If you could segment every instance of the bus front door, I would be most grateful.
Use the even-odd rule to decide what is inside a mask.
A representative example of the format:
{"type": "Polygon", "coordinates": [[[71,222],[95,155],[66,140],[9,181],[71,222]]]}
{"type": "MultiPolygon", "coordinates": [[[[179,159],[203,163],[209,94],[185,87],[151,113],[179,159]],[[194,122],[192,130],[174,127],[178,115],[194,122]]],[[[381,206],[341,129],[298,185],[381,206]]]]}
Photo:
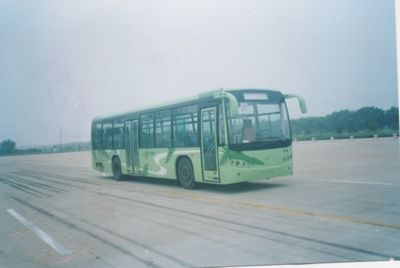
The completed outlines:
{"type": "Polygon", "coordinates": [[[201,109],[201,152],[202,164],[203,180],[208,181],[219,182],[218,155],[217,138],[216,117],[216,107],[209,108],[205,108],[201,109]]]}
{"type": "Polygon", "coordinates": [[[134,120],[132,121],[126,121],[125,124],[125,145],[126,151],[127,169],[127,173],[132,174],[139,174],[140,168],[139,158],[138,143],[138,120],[134,120]]]}

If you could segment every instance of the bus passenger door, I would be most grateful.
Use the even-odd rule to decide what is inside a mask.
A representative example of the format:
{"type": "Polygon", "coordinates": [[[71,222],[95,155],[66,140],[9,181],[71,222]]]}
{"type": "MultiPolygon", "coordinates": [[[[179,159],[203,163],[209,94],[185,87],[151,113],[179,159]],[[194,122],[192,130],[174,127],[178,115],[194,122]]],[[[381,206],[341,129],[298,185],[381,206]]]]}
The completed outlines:
{"type": "Polygon", "coordinates": [[[138,141],[138,120],[134,120],[132,121],[126,121],[125,124],[125,143],[126,149],[127,169],[127,173],[132,174],[139,174],[140,168],[139,160],[138,141]]]}
{"type": "Polygon", "coordinates": [[[208,181],[214,181],[219,182],[218,154],[217,139],[216,117],[217,119],[216,107],[212,107],[210,108],[205,108],[201,109],[201,154],[202,164],[203,180],[208,181]]]}

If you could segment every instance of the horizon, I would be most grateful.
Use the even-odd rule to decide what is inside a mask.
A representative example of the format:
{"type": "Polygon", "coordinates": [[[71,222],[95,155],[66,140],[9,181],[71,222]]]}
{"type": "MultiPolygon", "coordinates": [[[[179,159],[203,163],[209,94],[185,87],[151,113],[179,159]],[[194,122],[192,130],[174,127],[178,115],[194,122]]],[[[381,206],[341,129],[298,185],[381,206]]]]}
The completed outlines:
{"type": "MultiPolygon", "coordinates": [[[[17,141],[11,138],[5,138],[0,140],[1,143],[1,141],[9,139],[16,142],[16,148],[19,149],[27,149],[45,147],[51,147],[61,145],[66,145],[78,143],[86,143],[91,142],[91,138],[90,135],[88,140],[81,140],[71,141],[63,143],[44,144],[28,145],[18,145],[17,141]]],[[[332,113],[345,111],[347,110],[351,112],[355,112],[363,108],[369,107],[376,108],[377,108],[385,112],[392,108],[399,108],[398,106],[394,106],[384,109],[379,107],[373,106],[364,106],[356,109],[344,109],[340,110],[332,111],[324,115],[312,116],[303,115],[303,116],[296,118],[290,118],[291,121],[293,121],[306,118],[313,118],[326,117],[332,114],[332,113]]]]}

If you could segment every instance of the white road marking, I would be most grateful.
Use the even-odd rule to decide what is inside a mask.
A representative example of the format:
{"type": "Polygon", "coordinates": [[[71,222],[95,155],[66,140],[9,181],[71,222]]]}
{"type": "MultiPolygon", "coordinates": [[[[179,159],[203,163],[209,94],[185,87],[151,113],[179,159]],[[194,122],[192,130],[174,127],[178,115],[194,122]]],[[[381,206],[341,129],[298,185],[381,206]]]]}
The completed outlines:
{"type": "Polygon", "coordinates": [[[7,209],[7,212],[17,219],[20,222],[24,225],[51,247],[59,253],[59,254],[63,256],[71,254],[72,252],[61,244],[52,238],[47,234],[22,216],[12,209],[7,209]]]}
{"type": "Polygon", "coordinates": [[[381,182],[363,181],[359,181],[341,180],[326,180],[308,179],[297,179],[295,180],[311,181],[324,182],[339,183],[356,184],[363,184],[376,185],[393,186],[398,186],[397,184],[391,183],[381,182]]]}

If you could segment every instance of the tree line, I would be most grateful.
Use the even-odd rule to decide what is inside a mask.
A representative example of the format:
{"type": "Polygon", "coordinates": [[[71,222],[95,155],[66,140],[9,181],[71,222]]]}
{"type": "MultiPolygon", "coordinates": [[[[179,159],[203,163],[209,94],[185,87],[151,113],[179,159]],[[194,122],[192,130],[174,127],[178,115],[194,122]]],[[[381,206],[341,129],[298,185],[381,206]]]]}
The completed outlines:
{"type": "MultiPolygon", "coordinates": [[[[330,137],[341,138],[348,138],[352,136],[356,138],[371,137],[374,135],[383,136],[391,136],[399,133],[399,111],[398,107],[392,107],[388,110],[384,110],[374,107],[364,107],[354,111],[348,109],[334,112],[325,116],[315,117],[309,117],[291,120],[291,126],[293,138],[301,140],[313,138],[320,139],[329,139],[330,137]]],[[[24,149],[17,149],[15,140],[5,139],[0,144],[0,155],[21,154],[76,151],[90,150],[90,142],[86,142],[57,145],[45,148],[43,147],[24,149]]]]}
{"type": "Polygon", "coordinates": [[[293,137],[300,139],[307,139],[311,137],[320,138],[328,138],[332,136],[336,138],[348,138],[350,135],[356,137],[370,137],[374,135],[383,136],[391,136],[394,134],[398,134],[399,128],[399,112],[398,107],[392,107],[388,110],[384,110],[374,107],[364,107],[354,111],[348,110],[349,109],[334,112],[325,116],[317,117],[309,117],[292,120],[292,125],[291,123],[293,137]]]}
{"type": "Polygon", "coordinates": [[[50,153],[65,152],[82,151],[86,151],[91,149],[91,142],[77,142],[62,144],[43,146],[39,146],[30,148],[22,149],[16,147],[16,142],[9,139],[7,139],[0,142],[0,155],[14,155],[31,154],[50,153]]]}

